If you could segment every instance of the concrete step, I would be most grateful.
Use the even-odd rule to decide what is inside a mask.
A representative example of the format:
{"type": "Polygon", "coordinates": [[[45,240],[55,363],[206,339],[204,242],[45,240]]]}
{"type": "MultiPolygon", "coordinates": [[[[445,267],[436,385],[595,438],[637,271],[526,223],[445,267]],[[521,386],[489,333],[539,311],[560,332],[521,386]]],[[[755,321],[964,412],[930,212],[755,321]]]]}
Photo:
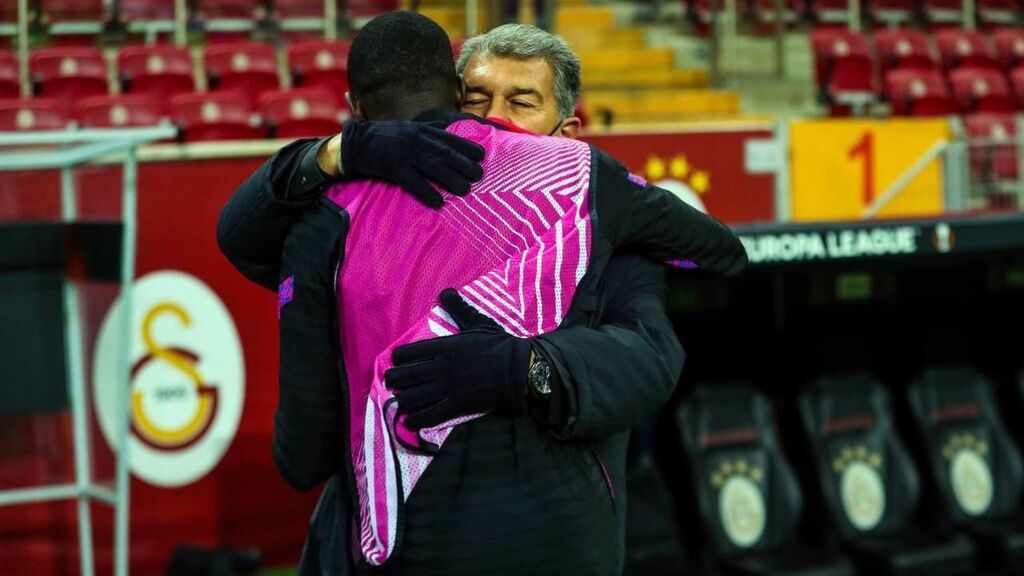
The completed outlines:
{"type": "Polygon", "coordinates": [[[608,8],[584,5],[559,7],[556,15],[555,32],[574,29],[592,29],[607,30],[615,27],[615,18],[614,11],[608,8]]]}
{"type": "Polygon", "coordinates": [[[597,49],[582,50],[578,52],[584,69],[599,70],[606,70],[671,69],[674,64],[674,55],[672,50],[668,48],[603,48],[597,49]]]}
{"type": "Polygon", "coordinates": [[[587,114],[598,124],[605,110],[610,110],[614,115],[616,122],[661,122],[673,120],[692,120],[698,117],[706,118],[713,117],[733,116],[739,114],[740,95],[731,91],[701,90],[587,90],[584,103],[587,114]]]}
{"type": "Polygon", "coordinates": [[[585,67],[582,71],[582,82],[585,89],[610,88],[620,88],[625,87],[655,89],[678,88],[705,88],[708,84],[708,70],[701,69],[605,70],[598,69],[593,71],[585,67]]]}
{"type": "Polygon", "coordinates": [[[621,48],[643,48],[646,44],[646,35],[644,30],[640,28],[632,28],[610,29],[605,30],[568,28],[559,32],[568,41],[575,51],[588,50],[612,47],[621,48]]]}

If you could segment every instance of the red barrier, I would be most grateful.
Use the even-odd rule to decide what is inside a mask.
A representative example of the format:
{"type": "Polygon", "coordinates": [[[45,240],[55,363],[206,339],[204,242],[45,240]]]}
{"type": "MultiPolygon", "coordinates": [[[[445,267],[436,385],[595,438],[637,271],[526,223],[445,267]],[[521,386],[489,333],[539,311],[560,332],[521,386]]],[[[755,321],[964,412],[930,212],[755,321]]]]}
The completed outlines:
{"type": "MultiPolygon", "coordinates": [[[[262,157],[141,163],[139,171],[137,275],[133,389],[141,393],[133,418],[133,447],[137,452],[131,489],[131,571],[135,575],[164,574],[173,547],[181,543],[260,548],[267,566],[296,564],[318,491],[301,495],[288,487],[275,470],[269,449],[277,397],[277,345],[275,295],[241,278],[218,252],[214,233],[219,211],[236,186],[261,163],[262,157]],[[193,427],[182,414],[207,418],[193,427]],[[240,341],[236,368],[231,341],[240,341]],[[203,409],[203,394],[218,400],[203,409]]],[[[712,213],[730,222],[768,220],[773,212],[771,177],[747,175],[743,168],[743,142],[770,135],[764,130],[741,131],[591,136],[587,138],[624,162],[631,170],[653,181],[674,180],[689,185],[712,213]]],[[[0,508],[0,564],[6,574],[77,574],[77,533],[73,506],[69,502],[0,508]]],[[[63,414],[0,421],[0,476],[0,488],[70,480],[72,456],[67,416],[63,414]]],[[[60,214],[57,174],[7,174],[0,182],[0,219],[52,218],[60,214]]],[[[119,211],[121,175],[118,167],[91,167],[77,170],[82,214],[98,217],[119,211]]],[[[90,302],[85,311],[87,375],[107,370],[101,326],[110,315],[109,296],[90,302]]],[[[107,507],[94,506],[98,574],[111,574],[112,516],[107,507]]],[[[102,405],[92,410],[96,469],[109,472],[112,458],[99,422],[102,405]]]]}

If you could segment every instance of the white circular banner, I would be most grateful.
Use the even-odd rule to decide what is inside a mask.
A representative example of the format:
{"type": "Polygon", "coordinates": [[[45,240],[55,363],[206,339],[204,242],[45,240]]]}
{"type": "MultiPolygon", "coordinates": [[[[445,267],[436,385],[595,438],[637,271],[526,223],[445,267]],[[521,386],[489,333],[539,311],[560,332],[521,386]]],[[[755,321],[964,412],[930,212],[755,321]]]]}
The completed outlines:
{"type": "Polygon", "coordinates": [[[987,512],[991,505],[993,497],[993,481],[990,469],[985,459],[976,452],[969,449],[961,449],[953,456],[950,466],[950,480],[956,500],[965,513],[972,516],[979,516],[987,512]]]}
{"type": "MultiPolygon", "coordinates": [[[[243,407],[245,374],[241,343],[234,323],[227,309],[214,291],[197,278],[179,271],[157,271],[135,280],[132,293],[133,316],[130,331],[129,362],[131,369],[129,404],[131,419],[129,467],[136,476],[154,485],[169,487],[186,485],[204,476],[221,460],[237,431],[243,407]]],[[[124,307],[119,296],[103,321],[96,346],[92,372],[94,403],[100,427],[108,444],[116,451],[116,392],[119,381],[120,325],[124,307]]]]}
{"type": "Polygon", "coordinates": [[[886,497],[883,483],[877,470],[862,461],[853,461],[843,471],[840,481],[840,489],[842,504],[848,519],[855,528],[862,531],[870,531],[878,525],[884,515],[886,503],[886,497]]]}
{"type": "Polygon", "coordinates": [[[754,545],[762,538],[767,522],[764,498],[755,483],[745,476],[735,475],[726,480],[719,494],[719,513],[725,534],[734,545],[740,548],[747,548],[754,545]]]}

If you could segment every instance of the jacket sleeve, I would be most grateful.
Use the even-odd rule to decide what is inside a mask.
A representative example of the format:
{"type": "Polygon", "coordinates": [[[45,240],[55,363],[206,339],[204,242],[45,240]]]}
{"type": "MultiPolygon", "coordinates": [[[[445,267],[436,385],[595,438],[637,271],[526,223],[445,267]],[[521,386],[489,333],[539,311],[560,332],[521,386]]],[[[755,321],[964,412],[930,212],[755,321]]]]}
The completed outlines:
{"type": "Polygon", "coordinates": [[[536,342],[552,366],[557,382],[545,418],[555,435],[562,438],[593,438],[628,429],[653,413],[668,399],[676,385],[682,369],[684,354],[665,311],[666,280],[664,267],[647,259],[633,255],[618,255],[611,260],[605,273],[602,308],[604,312],[596,328],[581,326],[567,327],[538,337],[536,342]]]}
{"type": "Polygon", "coordinates": [[[272,452],[279,472],[296,489],[307,490],[326,480],[339,469],[344,454],[342,380],[345,370],[339,354],[334,274],[343,246],[347,225],[340,212],[321,203],[319,207],[307,211],[303,219],[289,231],[284,243],[282,274],[285,278],[279,305],[280,360],[279,365],[279,399],[274,422],[272,452]]]}
{"type": "Polygon", "coordinates": [[[289,177],[308,148],[319,143],[318,139],[302,139],[289,144],[276,153],[239,186],[221,211],[217,227],[217,240],[221,251],[238,271],[252,281],[271,290],[277,290],[283,243],[291,225],[300,218],[302,213],[315,199],[307,201],[290,201],[285,199],[289,177]]]}
{"type": "Polygon", "coordinates": [[[626,248],[658,261],[686,268],[694,268],[717,274],[732,276],[742,271],[748,263],[747,254],[739,239],[728,226],[690,206],[671,192],[650,184],[630,174],[627,169],[603,152],[594,149],[593,175],[597,189],[598,221],[602,231],[606,234],[615,250],[626,248]]]}

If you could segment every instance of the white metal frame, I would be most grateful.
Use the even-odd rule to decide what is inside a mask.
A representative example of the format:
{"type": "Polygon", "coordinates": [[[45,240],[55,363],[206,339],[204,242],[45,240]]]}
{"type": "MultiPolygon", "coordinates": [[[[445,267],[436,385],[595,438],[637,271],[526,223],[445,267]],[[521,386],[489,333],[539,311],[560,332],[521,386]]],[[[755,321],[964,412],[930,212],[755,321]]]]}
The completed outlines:
{"type": "Polygon", "coordinates": [[[72,168],[111,154],[123,154],[122,224],[123,228],[120,273],[120,298],[123,312],[119,328],[121,336],[119,355],[120,373],[124,381],[118,385],[117,412],[123,416],[117,424],[114,489],[95,483],[92,478],[81,322],[77,287],[67,280],[63,289],[67,378],[71,408],[75,479],[74,483],[0,491],[0,506],[74,499],[77,503],[81,575],[92,576],[94,572],[90,500],[112,505],[115,513],[114,556],[115,575],[128,575],[129,487],[128,451],[129,420],[128,399],[130,380],[129,336],[132,316],[131,289],[134,273],[136,237],[137,147],[142,144],[174,136],[175,130],[171,125],[151,128],[106,130],[52,131],[29,133],[0,133],[0,147],[55,144],[62,145],[63,149],[26,152],[0,153],[0,171],[58,169],[61,173],[61,205],[63,222],[73,221],[78,216],[72,168]]]}

